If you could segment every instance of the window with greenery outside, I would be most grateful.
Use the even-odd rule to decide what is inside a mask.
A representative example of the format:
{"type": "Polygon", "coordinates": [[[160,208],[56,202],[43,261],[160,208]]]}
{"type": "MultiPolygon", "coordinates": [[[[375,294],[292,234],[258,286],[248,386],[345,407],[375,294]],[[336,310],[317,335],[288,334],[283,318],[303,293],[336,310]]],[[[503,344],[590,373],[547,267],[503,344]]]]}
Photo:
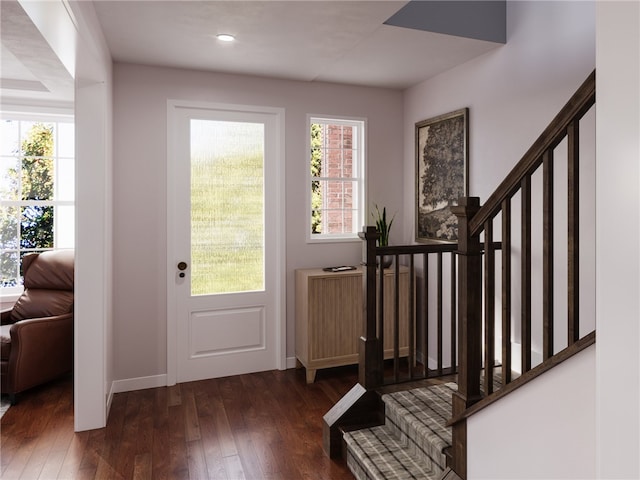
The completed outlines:
{"type": "Polygon", "coordinates": [[[12,287],[21,284],[20,266],[22,257],[27,253],[43,251],[54,248],[55,208],[54,204],[55,196],[55,152],[54,137],[55,123],[36,122],[3,121],[2,141],[9,143],[15,133],[16,138],[11,154],[4,153],[1,159],[4,178],[0,184],[0,193],[2,201],[0,220],[0,244],[2,251],[0,262],[1,287],[12,287]],[[19,135],[18,124],[28,129],[19,135]]]}
{"type": "Polygon", "coordinates": [[[357,234],[364,221],[364,138],[365,122],[360,120],[321,118],[310,118],[310,198],[310,239],[316,240],[357,239],[357,234]]]}

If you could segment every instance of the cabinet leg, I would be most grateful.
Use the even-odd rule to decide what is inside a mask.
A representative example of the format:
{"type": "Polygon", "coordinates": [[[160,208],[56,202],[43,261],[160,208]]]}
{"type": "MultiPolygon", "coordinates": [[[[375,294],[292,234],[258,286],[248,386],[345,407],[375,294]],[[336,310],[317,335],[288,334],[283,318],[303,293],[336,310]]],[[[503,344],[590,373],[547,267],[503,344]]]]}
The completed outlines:
{"type": "Polygon", "coordinates": [[[307,368],[306,371],[306,380],[307,384],[309,384],[314,383],[316,374],[316,369],[311,369],[307,368]]]}

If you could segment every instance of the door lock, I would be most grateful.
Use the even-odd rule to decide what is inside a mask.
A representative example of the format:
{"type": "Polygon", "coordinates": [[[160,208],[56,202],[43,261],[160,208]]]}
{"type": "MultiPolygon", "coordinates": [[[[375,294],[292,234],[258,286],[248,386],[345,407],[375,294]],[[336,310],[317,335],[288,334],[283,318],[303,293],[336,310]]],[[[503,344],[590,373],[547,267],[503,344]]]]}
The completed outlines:
{"type": "Polygon", "coordinates": [[[179,277],[182,278],[186,277],[185,276],[185,273],[183,272],[188,266],[186,262],[179,262],[177,266],[177,267],[181,272],[179,273],[179,277]]]}

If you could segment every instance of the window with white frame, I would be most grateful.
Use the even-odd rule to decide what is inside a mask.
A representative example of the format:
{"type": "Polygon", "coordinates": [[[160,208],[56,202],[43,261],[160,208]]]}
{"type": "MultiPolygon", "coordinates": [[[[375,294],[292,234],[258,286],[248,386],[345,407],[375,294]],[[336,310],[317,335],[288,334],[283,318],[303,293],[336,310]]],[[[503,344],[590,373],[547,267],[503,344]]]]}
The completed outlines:
{"type": "Polygon", "coordinates": [[[22,280],[20,267],[22,258],[26,253],[74,247],[75,232],[74,219],[74,182],[74,125],[72,116],[61,116],[2,114],[0,124],[0,294],[9,295],[21,289],[22,280]]]}
{"type": "Polygon", "coordinates": [[[332,118],[309,116],[310,166],[310,179],[308,183],[308,197],[310,201],[309,241],[339,241],[353,239],[358,239],[358,233],[364,225],[365,213],[365,120],[332,118]]]}

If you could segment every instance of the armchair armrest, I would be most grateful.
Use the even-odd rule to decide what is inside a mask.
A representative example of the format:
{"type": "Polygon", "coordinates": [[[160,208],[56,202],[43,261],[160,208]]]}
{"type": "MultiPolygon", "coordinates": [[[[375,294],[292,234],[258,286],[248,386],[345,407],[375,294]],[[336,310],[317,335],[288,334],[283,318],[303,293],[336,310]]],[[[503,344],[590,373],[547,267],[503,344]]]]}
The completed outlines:
{"type": "Polygon", "coordinates": [[[9,387],[12,392],[17,393],[71,371],[73,367],[73,347],[74,343],[73,324],[73,313],[63,315],[23,320],[14,323],[10,328],[11,344],[11,350],[8,365],[10,372],[9,377],[12,381],[9,387]]]}
{"type": "Polygon", "coordinates": [[[0,316],[0,325],[6,325],[12,323],[11,316],[12,310],[14,309],[11,308],[4,310],[1,311],[0,316]]]}

